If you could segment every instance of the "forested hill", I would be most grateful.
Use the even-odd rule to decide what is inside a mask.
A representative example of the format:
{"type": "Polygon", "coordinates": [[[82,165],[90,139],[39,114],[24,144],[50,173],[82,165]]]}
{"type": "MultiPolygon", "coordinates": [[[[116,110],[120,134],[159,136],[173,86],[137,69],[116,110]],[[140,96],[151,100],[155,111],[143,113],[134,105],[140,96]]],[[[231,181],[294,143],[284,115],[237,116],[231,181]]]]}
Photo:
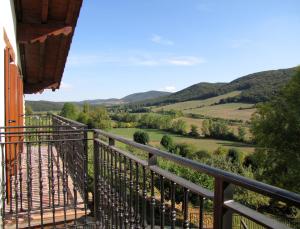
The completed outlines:
{"type": "MultiPolygon", "coordinates": [[[[167,95],[171,94],[172,93],[161,91],[146,91],[148,92],[144,92],[131,94],[120,99],[113,98],[109,99],[104,99],[86,100],[78,102],[71,102],[73,103],[80,106],[84,104],[84,103],[88,103],[92,105],[114,105],[123,104],[141,101],[143,100],[156,98],[167,95]]],[[[26,101],[26,104],[31,106],[34,112],[35,111],[39,112],[40,111],[56,111],[60,110],[63,106],[64,102],[56,102],[46,101],[40,100],[42,101],[26,101]]]]}
{"type": "Polygon", "coordinates": [[[177,92],[170,95],[154,99],[139,102],[140,105],[157,105],[168,104],[192,100],[199,100],[208,98],[220,95],[234,91],[242,91],[241,94],[234,98],[231,98],[231,102],[249,102],[254,103],[267,101],[268,100],[279,91],[279,89],[287,83],[291,78],[295,72],[296,68],[289,68],[287,69],[283,69],[266,71],[250,74],[239,78],[229,83],[199,83],[177,92]]]}
{"type": "Polygon", "coordinates": [[[171,93],[162,91],[156,91],[152,90],[152,91],[137,93],[131,94],[127,96],[122,98],[121,100],[127,103],[140,101],[150,99],[156,98],[168,95],[172,94],[171,93]]]}

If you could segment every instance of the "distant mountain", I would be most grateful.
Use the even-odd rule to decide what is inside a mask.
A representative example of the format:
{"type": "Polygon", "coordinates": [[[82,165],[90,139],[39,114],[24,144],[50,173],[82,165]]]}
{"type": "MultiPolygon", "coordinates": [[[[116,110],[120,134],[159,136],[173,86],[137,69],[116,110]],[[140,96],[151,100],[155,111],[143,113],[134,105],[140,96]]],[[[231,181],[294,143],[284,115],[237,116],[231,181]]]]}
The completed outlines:
{"type": "Polygon", "coordinates": [[[225,94],[234,91],[241,91],[241,94],[235,97],[231,102],[245,102],[254,103],[267,101],[279,91],[281,87],[285,85],[291,78],[295,72],[296,68],[289,68],[287,69],[283,69],[267,71],[260,72],[247,75],[239,78],[229,83],[199,83],[167,96],[162,97],[138,102],[137,104],[144,105],[163,105],[192,100],[198,100],[205,99],[216,96],[225,94]]]}
{"type": "Polygon", "coordinates": [[[121,100],[126,103],[136,102],[145,100],[150,99],[158,98],[164,96],[169,95],[172,93],[161,91],[157,91],[151,90],[153,91],[149,91],[140,93],[135,93],[122,98],[121,100]]]}
{"type": "MultiPolygon", "coordinates": [[[[103,99],[87,100],[76,102],[71,102],[78,105],[80,105],[78,106],[85,104],[83,103],[88,103],[92,105],[116,105],[137,102],[148,99],[153,99],[171,94],[172,93],[161,91],[146,91],[148,92],[144,92],[131,94],[120,99],[114,98],[107,99],[103,99]]],[[[63,106],[64,102],[54,102],[41,100],[39,101],[26,101],[26,104],[31,106],[34,112],[35,111],[39,112],[40,111],[55,111],[60,110],[63,106]]]]}

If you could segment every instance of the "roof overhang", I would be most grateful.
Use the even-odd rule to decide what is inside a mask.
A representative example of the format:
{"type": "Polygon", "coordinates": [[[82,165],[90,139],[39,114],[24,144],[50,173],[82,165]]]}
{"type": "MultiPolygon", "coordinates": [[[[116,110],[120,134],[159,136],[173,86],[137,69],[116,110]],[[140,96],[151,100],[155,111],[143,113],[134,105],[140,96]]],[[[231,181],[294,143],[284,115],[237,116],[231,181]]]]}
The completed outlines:
{"type": "Polygon", "coordinates": [[[24,82],[24,93],[28,94],[40,92],[46,89],[50,89],[54,90],[59,88],[75,28],[79,16],[82,0],[15,0],[15,9],[17,20],[17,40],[19,44],[22,67],[22,71],[24,82]]]}

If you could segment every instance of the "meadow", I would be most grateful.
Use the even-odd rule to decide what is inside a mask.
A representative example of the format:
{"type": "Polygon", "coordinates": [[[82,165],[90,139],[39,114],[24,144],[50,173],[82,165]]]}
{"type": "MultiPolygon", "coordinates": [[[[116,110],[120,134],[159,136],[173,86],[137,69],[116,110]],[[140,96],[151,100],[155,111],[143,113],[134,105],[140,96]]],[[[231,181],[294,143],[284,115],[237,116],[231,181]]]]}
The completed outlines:
{"type": "Polygon", "coordinates": [[[175,143],[185,143],[190,145],[194,147],[196,151],[203,150],[207,150],[208,152],[212,152],[218,148],[223,147],[228,149],[230,148],[234,148],[238,149],[246,154],[251,153],[255,150],[253,146],[242,143],[230,141],[221,140],[204,138],[197,139],[183,136],[169,133],[164,131],[151,129],[129,128],[114,128],[109,130],[111,133],[122,136],[129,139],[133,139],[133,135],[136,131],[140,130],[144,131],[148,133],[150,138],[150,145],[156,147],[160,148],[160,142],[162,137],[166,134],[172,137],[175,143]]]}

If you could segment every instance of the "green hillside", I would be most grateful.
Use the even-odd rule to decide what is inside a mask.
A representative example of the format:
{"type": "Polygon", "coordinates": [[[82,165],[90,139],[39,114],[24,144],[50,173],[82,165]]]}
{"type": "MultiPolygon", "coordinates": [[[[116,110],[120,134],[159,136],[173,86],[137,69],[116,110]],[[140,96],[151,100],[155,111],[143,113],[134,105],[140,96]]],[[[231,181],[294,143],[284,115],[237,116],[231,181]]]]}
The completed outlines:
{"type": "Polygon", "coordinates": [[[159,98],[150,100],[146,100],[138,103],[141,105],[152,106],[163,105],[187,101],[194,100],[200,100],[209,98],[235,91],[241,91],[241,94],[236,96],[236,97],[225,100],[222,102],[239,102],[254,103],[263,102],[268,100],[278,92],[280,88],[286,84],[291,78],[295,72],[295,68],[289,68],[287,69],[282,69],[276,70],[266,71],[250,74],[239,78],[229,83],[201,83],[193,85],[187,88],[173,94],[159,98]]]}

